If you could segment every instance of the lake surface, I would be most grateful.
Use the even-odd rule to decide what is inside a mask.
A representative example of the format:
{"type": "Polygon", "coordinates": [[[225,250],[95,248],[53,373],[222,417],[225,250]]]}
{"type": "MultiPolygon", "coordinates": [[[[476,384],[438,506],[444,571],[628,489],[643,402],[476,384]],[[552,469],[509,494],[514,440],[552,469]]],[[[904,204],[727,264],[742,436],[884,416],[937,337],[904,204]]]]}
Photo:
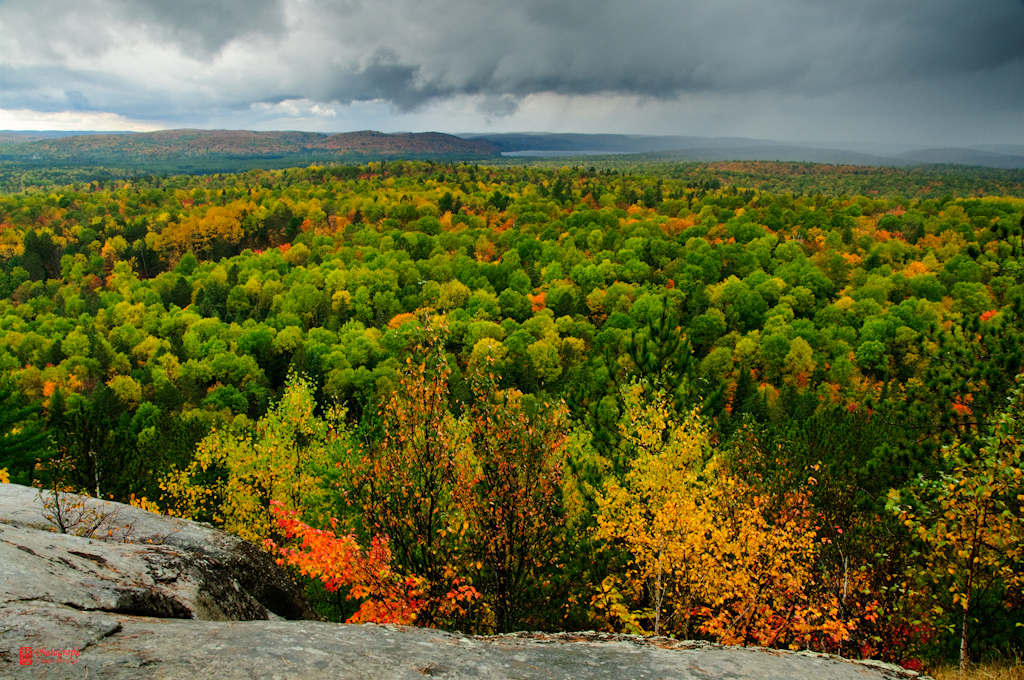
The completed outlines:
{"type": "Polygon", "coordinates": [[[516,151],[502,152],[500,156],[507,157],[548,157],[571,156],[593,156],[616,155],[626,155],[638,152],[632,151],[587,150],[520,150],[516,151]]]}

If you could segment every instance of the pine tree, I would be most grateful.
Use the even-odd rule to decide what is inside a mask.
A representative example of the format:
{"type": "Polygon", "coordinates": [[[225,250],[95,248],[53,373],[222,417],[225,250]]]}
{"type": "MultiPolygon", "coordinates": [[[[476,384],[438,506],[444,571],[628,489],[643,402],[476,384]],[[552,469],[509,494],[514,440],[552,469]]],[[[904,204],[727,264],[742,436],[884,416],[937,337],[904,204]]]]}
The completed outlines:
{"type": "Polygon", "coordinates": [[[35,462],[50,455],[49,440],[46,433],[41,429],[38,418],[40,408],[36,405],[26,404],[23,396],[19,394],[9,385],[0,385],[0,467],[8,470],[12,483],[31,484],[35,462]]]}

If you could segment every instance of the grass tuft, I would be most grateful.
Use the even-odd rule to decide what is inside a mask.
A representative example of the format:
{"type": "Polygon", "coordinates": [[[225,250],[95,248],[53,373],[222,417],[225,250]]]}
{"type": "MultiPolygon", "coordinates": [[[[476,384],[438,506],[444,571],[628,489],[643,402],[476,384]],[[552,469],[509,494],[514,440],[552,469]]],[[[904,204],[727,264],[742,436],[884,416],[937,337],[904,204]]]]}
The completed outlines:
{"type": "Polygon", "coordinates": [[[972,665],[962,677],[957,666],[946,666],[931,670],[930,675],[936,680],[1024,680],[1024,663],[1019,658],[1016,662],[1006,662],[972,665]]]}

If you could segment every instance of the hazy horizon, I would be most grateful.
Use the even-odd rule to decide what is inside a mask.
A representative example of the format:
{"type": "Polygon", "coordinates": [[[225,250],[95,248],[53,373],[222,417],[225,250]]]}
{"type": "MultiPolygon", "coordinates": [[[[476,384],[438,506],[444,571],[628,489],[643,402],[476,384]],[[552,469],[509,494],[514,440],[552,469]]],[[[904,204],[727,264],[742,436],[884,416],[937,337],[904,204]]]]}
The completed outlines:
{"type": "MultiPolygon", "coordinates": [[[[872,140],[832,140],[812,139],[804,140],[745,137],[729,135],[703,136],[681,134],[662,135],[639,132],[612,133],[606,132],[583,133],[572,130],[515,130],[503,131],[463,130],[451,132],[436,130],[377,130],[369,128],[342,130],[305,130],[297,128],[234,128],[193,126],[188,128],[166,127],[141,130],[123,129],[112,129],[0,128],[0,134],[45,134],[49,139],[75,135],[132,134],[177,130],[272,132],[286,133],[305,132],[328,135],[362,132],[382,132],[386,134],[411,134],[439,132],[465,138],[494,137],[501,135],[529,136],[533,135],[615,137],[647,138],[668,140],[672,138],[688,138],[693,140],[751,142],[754,148],[761,146],[797,147],[821,151],[849,151],[876,156],[880,159],[906,152],[951,149],[986,151],[990,153],[1018,156],[1024,153],[1024,144],[989,142],[955,144],[915,144],[899,142],[880,142],[872,140]]],[[[644,153],[636,150],[610,151],[599,146],[587,153],[601,154],[612,153],[644,153]]],[[[664,144],[656,150],[668,151],[702,147],[698,146],[678,147],[664,144]]],[[[566,154],[581,153],[581,148],[554,149],[548,145],[548,149],[566,154]]],[[[513,155],[523,153],[517,150],[513,155]]]]}

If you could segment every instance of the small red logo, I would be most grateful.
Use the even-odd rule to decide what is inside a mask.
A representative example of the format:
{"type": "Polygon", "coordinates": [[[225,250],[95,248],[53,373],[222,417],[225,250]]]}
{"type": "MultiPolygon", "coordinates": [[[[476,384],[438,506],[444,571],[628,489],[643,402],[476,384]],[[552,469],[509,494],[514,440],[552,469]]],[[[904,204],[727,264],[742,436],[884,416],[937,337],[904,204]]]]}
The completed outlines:
{"type": "Polygon", "coordinates": [[[36,648],[23,646],[19,648],[19,657],[20,665],[24,666],[29,665],[59,663],[59,664],[68,663],[74,664],[78,662],[82,650],[73,648],[63,649],[36,648]]]}

